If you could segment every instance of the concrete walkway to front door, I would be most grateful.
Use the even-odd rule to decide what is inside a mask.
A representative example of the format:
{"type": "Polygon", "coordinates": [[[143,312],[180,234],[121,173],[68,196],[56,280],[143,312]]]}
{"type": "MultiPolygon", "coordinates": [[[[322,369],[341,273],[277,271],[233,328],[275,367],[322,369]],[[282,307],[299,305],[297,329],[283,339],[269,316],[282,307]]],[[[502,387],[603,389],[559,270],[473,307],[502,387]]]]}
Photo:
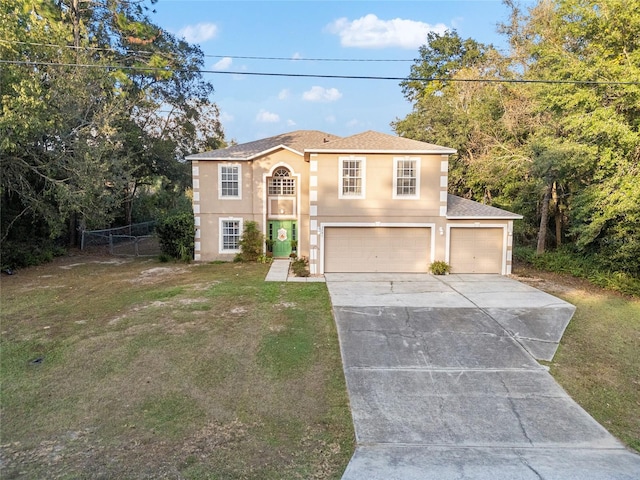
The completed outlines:
{"type": "Polygon", "coordinates": [[[289,258],[285,259],[274,259],[269,270],[265,279],[265,281],[270,282],[286,282],[288,276],[290,265],[290,259],[289,258]]]}
{"type": "Polygon", "coordinates": [[[640,457],[626,449],[567,395],[535,358],[551,358],[575,308],[564,301],[505,277],[488,275],[452,275],[438,278],[429,275],[353,274],[325,274],[333,304],[356,435],[357,449],[343,476],[344,480],[483,479],[628,480],[640,478],[640,457]]]}
{"type": "Polygon", "coordinates": [[[271,266],[265,278],[265,281],[270,282],[301,282],[305,283],[318,282],[325,282],[324,276],[295,277],[297,276],[288,275],[291,262],[290,258],[277,258],[272,261],[271,266]]]}

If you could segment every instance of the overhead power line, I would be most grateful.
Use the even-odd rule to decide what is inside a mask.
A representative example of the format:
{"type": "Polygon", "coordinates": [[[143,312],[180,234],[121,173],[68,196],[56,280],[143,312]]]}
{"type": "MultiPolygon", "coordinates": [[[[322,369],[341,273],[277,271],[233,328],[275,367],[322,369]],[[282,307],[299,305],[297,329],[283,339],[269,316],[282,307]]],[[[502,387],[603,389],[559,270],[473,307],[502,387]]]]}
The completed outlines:
{"type": "MultiPolygon", "coordinates": [[[[412,63],[419,62],[420,58],[408,59],[390,59],[354,58],[324,58],[320,57],[316,58],[271,56],[252,56],[203,54],[203,57],[210,58],[225,58],[276,61],[303,62],[307,61],[320,62],[344,62],[365,63],[369,62],[374,63],[394,62],[401,63],[412,63]]],[[[50,47],[55,48],[63,48],[88,51],[105,51],[117,53],[123,53],[111,47],[98,47],[67,45],[9,40],[0,39],[0,43],[50,47]]],[[[515,56],[512,54],[508,55],[504,54],[503,56],[504,60],[520,61],[529,57],[525,55],[515,56]]],[[[143,50],[133,50],[126,53],[133,55],[151,55],[158,52],[143,50]]],[[[493,47],[496,51],[504,52],[504,49],[493,47]]]]}
{"type": "Polygon", "coordinates": [[[278,57],[247,56],[221,55],[209,55],[205,54],[204,57],[215,58],[251,59],[258,60],[267,60],[290,61],[305,61],[328,62],[415,62],[416,59],[361,59],[351,58],[312,58],[278,57]]]}
{"type": "MultiPolygon", "coordinates": [[[[310,58],[302,57],[262,56],[232,55],[225,55],[203,54],[203,57],[210,58],[225,58],[255,60],[302,62],[308,61],[319,62],[351,62],[358,63],[377,62],[382,63],[387,62],[391,63],[395,62],[402,63],[414,63],[420,60],[416,58],[410,59],[396,59],[384,58],[380,59],[372,58],[330,58],[316,57],[310,58]]],[[[117,53],[121,52],[111,47],[96,47],[86,46],[64,45],[48,43],[32,42],[0,39],[0,43],[13,44],[59,48],[65,48],[77,50],[92,51],[107,51],[117,53]]],[[[143,50],[137,50],[128,52],[132,54],[143,54],[150,55],[155,52],[143,50]]],[[[504,58],[514,60],[522,57],[506,56],[504,58]]],[[[499,51],[503,50],[495,48],[499,51]]]]}
{"type": "Polygon", "coordinates": [[[640,81],[636,82],[604,81],[556,80],[534,79],[472,79],[441,77],[397,77],[375,76],[351,75],[319,74],[272,73],[266,72],[221,71],[209,70],[201,70],[202,73],[266,76],[285,77],[318,78],[348,79],[371,80],[415,81],[424,82],[451,82],[494,83],[529,83],[552,84],[599,85],[640,85],[640,81]]]}
{"type": "MultiPolygon", "coordinates": [[[[318,74],[281,73],[269,72],[225,71],[211,70],[197,70],[202,74],[220,74],[233,75],[302,78],[346,79],[359,80],[390,80],[394,81],[447,82],[495,83],[547,84],[592,85],[640,85],[640,81],[599,81],[577,80],[529,79],[469,78],[430,77],[426,78],[420,77],[405,77],[352,75],[318,74]]],[[[178,72],[182,73],[192,71],[187,69],[170,69],[150,67],[86,64],[67,63],[37,62],[13,60],[0,60],[0,64],[9,64],[31,66],[67,67],[86,68],[93,68],[113,70],[121,69],[154,72],[178,72]]]]}
{"type": "MultiPolygon", "coordinates": [[[[383,59],[361,58],[317,58],[265,56],[251,56],[203,54],[203,57],[212,58],[223,58],[244,59],[259,60],[292,61],[338,62],[415,62],[415,59],[383,59]]],[[[65,48],[77,50],[96,51],[108,51],[118,53],[118,50],[108,47],[96,47],[54,44],[50,43],[45,43],[18,41],[12,41],[0,39],[0,43],[13,44],[59,48],[65,48]]],[[[129,53],[136,54],[152,54],[153,52],[142,50],[136,50],[129,53]]]]}

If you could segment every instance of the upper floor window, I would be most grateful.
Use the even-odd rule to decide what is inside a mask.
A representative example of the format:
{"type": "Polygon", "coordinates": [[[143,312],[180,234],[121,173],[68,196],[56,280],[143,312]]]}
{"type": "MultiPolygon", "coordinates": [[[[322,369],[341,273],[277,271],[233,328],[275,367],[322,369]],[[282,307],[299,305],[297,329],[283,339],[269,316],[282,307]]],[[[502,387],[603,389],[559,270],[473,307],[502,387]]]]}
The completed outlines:
{"type": "Polygon", "coordinates": [[[218,172],[218,198],[223,199],[241,199],[241,165],[219,165],[218,172]]]}
{"type": "Polygon", "coordinates": [[[295,179],[290,176],[289,170],[283,167],[280,167],[275,170],[272,177],[268,181],[268,195],[296,195],[295,186],[295,179]]]}
{"type": "Polygon", "coordinates": [[[396,157],[394,160],[394,185],[393,198],[418,199],[420,194],[419,190],[420,186],[420,159],[415,157],[396,157]]]}
{"type": "Polygon", "coordinates": [[[339,157],[339,198],[365,198],[365,159],[361,157],[339,157]]]}

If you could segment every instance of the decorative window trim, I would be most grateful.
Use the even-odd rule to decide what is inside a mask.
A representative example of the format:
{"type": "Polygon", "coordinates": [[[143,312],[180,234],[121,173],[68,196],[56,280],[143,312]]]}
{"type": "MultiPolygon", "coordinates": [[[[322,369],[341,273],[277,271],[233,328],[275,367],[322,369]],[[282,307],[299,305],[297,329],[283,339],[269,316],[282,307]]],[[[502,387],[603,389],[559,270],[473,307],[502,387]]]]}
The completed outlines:
{"type": "Polygon", "coordinates": [[[403,157],[393,157],[393,182],[392,199],[404,199],[411,200],[420,198],[420,188],[421,166],[420,157],[412,157],[407,156],[403,157]],[[412,194],[398,194],[398,164],[402,161],[411,161],[415,162],[415,192],[412,194]]]}
{"type": "Polygon", "coordinates": [[[242,236],[243,230],[243,219],[236,217],[229,217],[227,218],[219,218],[219,253],[223,254],[227,253],[231,253],[233,254],[238,253],[241,251],[239,243],[237,249],[225,248],[225,244],[224,240],[225,234],[225,222],[238,222],[238,242],[242,236]]]}
{"type": "Polygon", "coordinates": [[[223,200],[242,200],[242,164],[218,164],[218,199],[223,200]],[[222,185],[223,181],[222,176],[222,172],[223,168],[233,167],[237,168],[238,195],[223,195],[223,190],[222,185]]]}
{"type": "Polygon", "coordinates": [[[297,196],[296,183],[296,178],[292,176],[290,171],[285,167],[278,167],[268,179],[267,184],[268,196],[297,196]]]}
{"type": "Polygon", "coordinates": [[[338,158],[338,173],[339,177],[338,188],[338,199],[366,199],[366,157],[357,157],[352,155],[352,156],[338,158]],[[344,162],[356,161],[360,162],[360,194],[344,194],[344,181],[346,177],[344,175],[344,162]]]}

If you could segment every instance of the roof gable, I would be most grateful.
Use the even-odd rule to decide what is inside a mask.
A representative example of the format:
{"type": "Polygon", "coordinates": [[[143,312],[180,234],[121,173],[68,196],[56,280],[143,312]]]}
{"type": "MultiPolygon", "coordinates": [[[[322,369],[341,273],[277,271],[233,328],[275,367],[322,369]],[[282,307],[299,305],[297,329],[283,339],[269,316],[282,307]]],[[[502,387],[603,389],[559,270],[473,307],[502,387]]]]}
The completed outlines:
{"type": "Polygon", "coordinates": [[[446,217],[450,219],[523,219],[522,215],[517,214],[501,209],[449,194],[447,197],[447,212],[446,217]]]}
{"type": "Polygon", "coordinates": [[[348,137],[341,138],[325,143],[305,149],[306,153],[325,152],[364,153],[382,152],[409,153],[421,153],[454,154],[456,150],[446,147],[374,131],[368,131],[348,137]]]}
{"type": "Polygon", "coordinates": [[[236,145],[221,149],[186,156],[186,160],[229,160],[244,161],[251,160],[279,149],[284,148],[302,156],[306,148],[326,142],[338,139],[341,137],[327,133],[315,130],[299,130],[263,139],[236,145]]]}

